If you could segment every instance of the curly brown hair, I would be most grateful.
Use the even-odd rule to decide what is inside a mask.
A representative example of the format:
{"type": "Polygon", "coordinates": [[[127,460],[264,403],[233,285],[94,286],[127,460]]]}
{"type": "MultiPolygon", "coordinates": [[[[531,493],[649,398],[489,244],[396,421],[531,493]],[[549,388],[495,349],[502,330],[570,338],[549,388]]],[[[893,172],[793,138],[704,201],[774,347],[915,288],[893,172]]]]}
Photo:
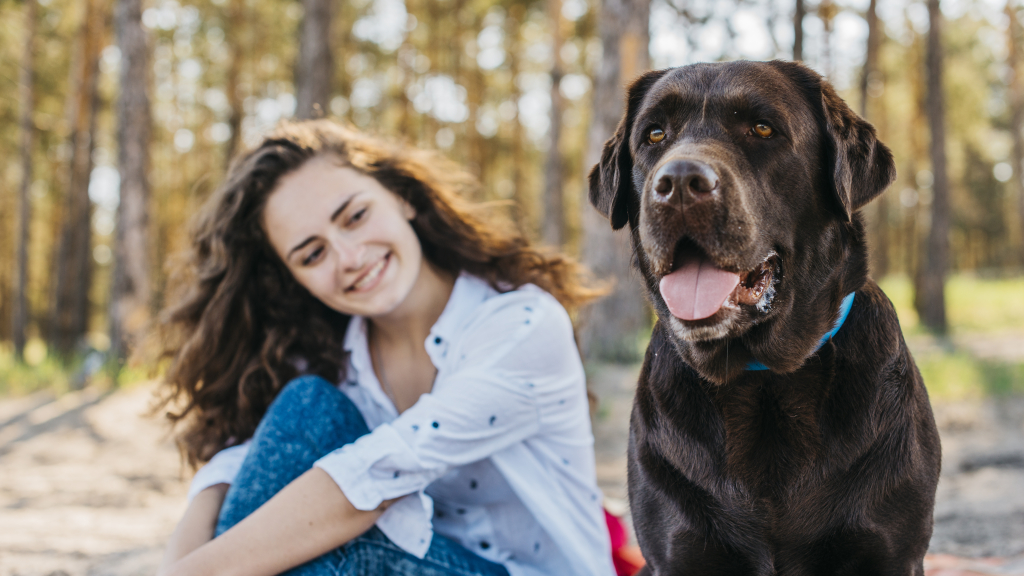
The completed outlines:
{"type": "Polygon", "coordinates": [[[189,465],[194,467],[227,446],[250,438],[269,405],[284,384],[304,371],[337,382],[345,364],[343,340],[349,317],[324,305],[298,284],[269,243],[262,226],[262,210],[281,177],[320,155],[332,155],[342,164],[370,176],[413,206],[417,214],[411,223],[427,260],[448,273],[467,272],[484,279],[501,292],[531,283],[547,290],[570,311],[600,294],[582,267],[567,256],[535,248],[500,212],[465,199],[477,186],[466,171],[435,153],[376,138],[327,120],[285,123],[254,149],[233,162],[223,185],[206,202],[193,222],[190,251],[173,266],[171,296],[153,335],[161,358],[171,359],[165,373],[161,407],[176,406],[166,413],[173,424],[183,426],[177,441],[189,465]]]}

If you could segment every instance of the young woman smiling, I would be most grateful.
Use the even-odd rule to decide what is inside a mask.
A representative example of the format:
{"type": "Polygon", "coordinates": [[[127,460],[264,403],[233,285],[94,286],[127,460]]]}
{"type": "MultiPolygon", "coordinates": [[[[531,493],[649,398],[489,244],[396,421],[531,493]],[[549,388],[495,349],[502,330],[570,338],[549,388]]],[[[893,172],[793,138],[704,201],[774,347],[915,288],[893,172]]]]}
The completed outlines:
{"type": "Polygon", "coordinates": [[[585,380],[566,307],[575,308],[596,294],[583,283],[580,267],[564,257],[538,251],[505,222],[459,197],[474,184],[464,172],[433,153],[397,146],[322,120],[286,125],[233,165],[226,182],[204,206],[193,230],[191,254],[177,274],[178,296],[162,317],[160,337],[170,364],[166,374],[167,401],[182,401],[184,408],[168,415],[185,427],[179,442],[190,464],[206,463],[193,478],[189,506],[169,544],[161,574],[203,575],[451,574],[472,575],[613,575],[608,536],[596,482],[585,380]]]}

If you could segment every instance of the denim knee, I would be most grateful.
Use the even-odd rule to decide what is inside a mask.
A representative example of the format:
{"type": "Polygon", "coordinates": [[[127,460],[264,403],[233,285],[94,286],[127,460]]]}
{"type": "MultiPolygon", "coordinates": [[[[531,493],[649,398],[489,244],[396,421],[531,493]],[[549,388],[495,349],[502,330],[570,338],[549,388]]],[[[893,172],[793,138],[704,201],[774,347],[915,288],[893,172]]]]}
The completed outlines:
{"type": "Polygon", "coordinates": [[[312,423],[341,425],[347,428],[354,427],[364,433],[368,430],[361,414],[351,400],[333,384],[316,375],[303,375],[288,382],[272,403],[263,419],[263,423],[279,431],[289,430],[306,436],[312,423]]]}

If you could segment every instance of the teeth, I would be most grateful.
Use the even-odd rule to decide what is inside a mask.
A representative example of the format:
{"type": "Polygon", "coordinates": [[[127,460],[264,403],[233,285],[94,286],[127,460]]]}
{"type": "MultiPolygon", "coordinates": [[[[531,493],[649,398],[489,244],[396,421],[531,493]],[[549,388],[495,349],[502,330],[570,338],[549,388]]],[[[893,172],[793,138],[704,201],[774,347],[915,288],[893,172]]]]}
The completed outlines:
{"type": "Polygon", "coordinates": [[[372,282],[382,270],[386,262],[386,258],[382,259],[376,264],[358,281],[353,285],[353,289],[358,290],[372,282]]]}

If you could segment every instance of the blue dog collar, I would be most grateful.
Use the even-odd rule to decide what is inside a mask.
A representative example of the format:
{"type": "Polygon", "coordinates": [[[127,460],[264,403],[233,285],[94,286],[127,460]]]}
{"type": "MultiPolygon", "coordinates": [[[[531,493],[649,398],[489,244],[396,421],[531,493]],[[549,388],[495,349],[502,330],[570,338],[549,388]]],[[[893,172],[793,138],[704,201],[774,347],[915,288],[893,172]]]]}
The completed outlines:
{"type": "MultiPolygon", "coordinates": [[[[852,307],[855,293],[849,293],[843,300],[840,307],[840,314],[833,328],[821,338],[814,350],[816,352],[830,339],[838,332],[844,323],[852,307]]],[[[754,360],[747,365],[746,370],[753,371],[768,370],[768,367],[758,361],[754,360]]]]}

